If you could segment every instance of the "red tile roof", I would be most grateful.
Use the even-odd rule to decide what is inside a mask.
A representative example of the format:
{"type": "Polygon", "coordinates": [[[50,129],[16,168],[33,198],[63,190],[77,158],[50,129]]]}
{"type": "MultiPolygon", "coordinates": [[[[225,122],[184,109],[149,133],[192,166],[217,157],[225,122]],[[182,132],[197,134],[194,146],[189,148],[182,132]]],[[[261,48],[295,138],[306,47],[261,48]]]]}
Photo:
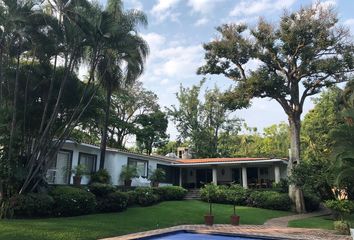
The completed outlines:
{"type": "Polygon", "coordinates": [[[190,163],[203,163],[220,162],[229,162],[246,161],[250,161],[269,160],[273,160],[269,158],[249,158],[245,157],[243,158],[213,158],[195,159],[184,159],[176,160],[177,163],[187,164],[190,163]]]}

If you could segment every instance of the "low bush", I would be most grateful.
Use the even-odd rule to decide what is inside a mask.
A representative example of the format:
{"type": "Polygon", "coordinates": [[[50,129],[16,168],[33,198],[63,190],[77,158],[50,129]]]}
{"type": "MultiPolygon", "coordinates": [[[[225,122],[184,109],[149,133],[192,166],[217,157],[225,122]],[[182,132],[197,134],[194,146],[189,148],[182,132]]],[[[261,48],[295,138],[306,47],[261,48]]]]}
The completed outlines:
{"type": "Polygon", "coordinates": [[[89,190],[89,191],[93,193],[96,197],[103,197],[111,193],[115,192],[115,187],[113,185],[101,183],[94,183],[88,186],[89,190]]]}
{"type": "Polygon", "coordinates": [[[22,195],[17,195],[13,196],[10,200],[10,206],[12,209],[15,217],[40,217],[49,216],[52,212],[54,201],[52,197],[46,194],[38,193],[28,193],[30,194],[22,195]]]}
{"type": "Polygon", "coordinates": [[[152,188],[146,187],[135,188],[136,200],[137,204],[138,204],[141,206],[149,206],[154,204],[158,202],[159,200],[159,196],[153,192],[152,188]]]}
{"type": "Polygon", "coordinates": [[[255,191],[253,192],[252,192],[247,200],[247,203],[249,206],[276,210],[289,210],[291,206],[291,201],[287,193],[280,193],[272,191],[255,191]]]}
{"type": "Polygon", "coordinates": [[[334,221],[334,228],[337,232],[341,234],[348,235],[350,234],[350,226],[348,222],[346,221],[340,220],[342,221],[334,221]]]}
{"type": "Polygon", "coordinates": [[[162,201],[177,200],[182,200],[185,196],[187,192],[187,190],[181,187],[177,186],[165,186],[163,187],[153,188],[153,193],[157,194],[158,195],[160,200],[162,201]]]}
{"type": "Polygon", "coordinates": [[[60,216],[73,216],[92,213],[95,211],[96,205],[96,200],[95,195],[89,192],[82,189],[73,187],[65,186],[61,186],[53,189],[50,193],[53,198],[55,202],[53,211],[55,215],[60,216]]]}
{"type": "Polygon", "coordinates": [[[346,200],[328,200],[325,202],[325,206],[333,211],[333,215],[338,219],[339,219],[343,220],[345,217],[354,213],[354,201],[346,200]]]}
{"type": "Polygon", "coordinates": [[[321,200],[320,199],[319,197],[312,193],[304,192],[304,199],[306,211],[311,212],[315,211],[319,209],[321,200]]]}
{"type": "Polygon", "coordinates": [[[129,206],[133,206],[131,205],[137,204],[137,193],[134,191],[128,191],[126,193],[128,198],[127,205],[129,206]]]}
{"type": "Polygon", "coordinates": [[[125,193],[116,191],[108,194],[106,196],[99,198],[97,198],[97,210],[100,212],[117,212],[122,211],[126,209],[128,204],[128,195],[125,193]]]}

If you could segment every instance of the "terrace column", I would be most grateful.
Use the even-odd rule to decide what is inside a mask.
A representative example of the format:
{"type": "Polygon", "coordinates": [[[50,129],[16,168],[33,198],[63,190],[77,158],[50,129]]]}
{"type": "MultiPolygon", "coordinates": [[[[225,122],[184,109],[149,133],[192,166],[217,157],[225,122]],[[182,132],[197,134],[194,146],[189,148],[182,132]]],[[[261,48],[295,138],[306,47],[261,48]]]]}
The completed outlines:
{"type": "Polygon", "coordinates": [[[247,177],[247,167],[243,166],[242,169],[242,178],[243,188],[247,189],[248,188],[247,177]]]}
{"type": "Polygon", "coordinates": [[[279,183],[280,181],[280,170],[279,166],[275,165],[277,166],[274,166],[274,171],[275,179],[275,183],[279,183]]]}
{"type": "Polygon", "coordinates": [[[182,168],[179,168],[179,186],[182,187],[182,168]]]}
{"type": "Polygon", "coordinates": [[[218,168],[214,167],[212,169],[212,180],[213,184],[217,185],[217,169],[218,168]]]}

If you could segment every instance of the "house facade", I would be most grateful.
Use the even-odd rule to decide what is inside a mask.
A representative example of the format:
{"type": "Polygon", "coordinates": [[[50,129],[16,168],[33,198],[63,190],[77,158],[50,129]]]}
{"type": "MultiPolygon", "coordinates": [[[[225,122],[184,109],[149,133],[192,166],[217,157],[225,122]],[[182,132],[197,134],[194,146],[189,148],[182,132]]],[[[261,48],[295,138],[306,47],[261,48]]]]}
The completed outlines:
{"type": "MultiPolygon", "coordinates": [[[[108,171],[111,176],[111,182],[115,185],[124,185],[119,176],[123,165],[129,165],[137,167],[138,176],[133,181],[132,186],[140,186],[143,184],[148,184],[148,179],[150,172],[157,168],[162,168],[166,173],[166,178],[163,184],[172,185],[178,185],[187,188],[199,188],[204,184],[212,182],[218,185],[228,185],[234,183],[240,184],[245,188],[270,188],[273,182],[277,183],[283,178],[287,178],[287,160],[283,159],[267,158],[217,158],[195,159],[188,159],[182,158],[191,156],[183,152],[183,154],[177,153],[177,157],[173,157],[139,154],[111,148],[107,148],[105,163],[104,168],[108,171]]],[[[100,150],[98,146],[70,141],[66,141],[47,173],[47,180],[49,184],[73,184],[73,177],[68,169],[73,169],[80,164],[84,164],[89,172],[93,173],[98,170],[100,161],[100,150]]],[[[84,176],[82,180],[83,185],[89,183],[89,176],[84,176]]]]}

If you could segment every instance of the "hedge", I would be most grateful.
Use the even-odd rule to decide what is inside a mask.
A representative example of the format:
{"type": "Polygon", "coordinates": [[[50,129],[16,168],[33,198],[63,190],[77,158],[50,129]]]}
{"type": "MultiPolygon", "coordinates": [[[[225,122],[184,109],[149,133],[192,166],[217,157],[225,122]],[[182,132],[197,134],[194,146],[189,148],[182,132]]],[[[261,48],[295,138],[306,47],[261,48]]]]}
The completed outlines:
{"type": "Polygon", "coordinates": [[[60,216],[73,216],[93,213],[97,205],[95,195],[89,192],[82,189],[73,187],[65,186],[61,186],[53,189],[50,193],[53,198],[55,202],[53,211],[55,215],[60,216]]]}
{"type": "Polygon", "coordinates": [[[101,198],[97,198],[97,210],[100,212],[117,212],[122,211],[126,209],[128,204],[128,195],[125,193],[116,191],[116,192],[109,193],[109,194],[101,198]]]}
{"type": "Polygon", "coordinates": [[[52,197],[46,194],[42,193],[28,193],[30,194],[22,195],[17,195],[13,196],[10,200],[10,205],[13,210],[14,216],[17,217],[41,217],[50,216],[54,205],[54,201],[52,197]]]}
{"type": "Polygon", "coordinates": [[[158,195],[160,200],[162,201],[177,200],[183,200],[183,199],[187,193],[187,190],[181,187],[177,186],[165,186],[163,187],[153,188],[153,193],[158,195]]]}

